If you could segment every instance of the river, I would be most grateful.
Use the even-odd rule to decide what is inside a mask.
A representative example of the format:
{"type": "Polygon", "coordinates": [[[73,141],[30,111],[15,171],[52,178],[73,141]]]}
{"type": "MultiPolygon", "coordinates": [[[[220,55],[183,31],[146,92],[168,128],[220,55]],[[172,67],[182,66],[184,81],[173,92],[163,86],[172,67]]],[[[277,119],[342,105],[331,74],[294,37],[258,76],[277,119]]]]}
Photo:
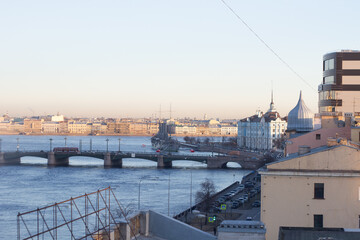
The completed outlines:
{"type": "MultiPolygon", "coordinates": [[[[103,160],[83,157],[71,157],[69,162],[70,166],[66,167],[46,167],[47,159],[28,157],[23,157],[19,166],[0,166],[0,239],[16,239],[17,231],[16,217],[18,212],[24,212],[87,193],[111,186],[122,204],[137,210],[140,180],[141,178],[141,190],[140,208],[154,210],[168,215],[168,200],[170,204],[170,216],[174,215],[188,208],[190,204],[190,191],[192,191],[192,203],[195,202],[195,193],[200,187],[200,183],[207,178],[213,181],[217,190],[221,190],[235,181],[240,181],[249,171],[236,168],[208,170],[205,164],[190,161],[174,161],[172,169],[157,169],[157,163],[140,159],[123,159],[123,168],[115,169],[104,169],[103,160]]],[[[66,147],[81,147],[82,151],[95,150],[105,151],[108,143],[109,151],[119,151],[119,136],[66,136],[66,140],[64,136],[1,136],[1,151],[16,151],[18,145],[19,151],[48,151],[50,147],[50,137],[52,141],[52,147],[63,147],[66,141],[66,147]]],[[[136,137],[127,136],[121,137],[120,146],[121,151],[154,152],[151,148],[150,137],[136,137]]],[[[189,150],[184,149],[180,151],[189,154],[189,150]]],[[[208,155],[212,153],[195,153],[208,155]]]]}

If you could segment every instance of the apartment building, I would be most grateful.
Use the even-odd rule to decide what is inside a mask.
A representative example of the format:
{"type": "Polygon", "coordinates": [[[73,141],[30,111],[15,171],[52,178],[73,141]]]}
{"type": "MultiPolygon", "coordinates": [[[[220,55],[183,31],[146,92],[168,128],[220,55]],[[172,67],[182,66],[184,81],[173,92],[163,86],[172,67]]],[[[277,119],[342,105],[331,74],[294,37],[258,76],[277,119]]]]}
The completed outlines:
{"type": "Polygon", "coordinates": [[[291,155],[276,162],[269,164],[264,168],[259,171],[261,175],[261,221],[265,223],[267,229],[266,240],[277,240],[279,235],[279,227],[341,228],[360,228],[360,153],[358,148],[346,145],[339,145],[335,138],[334,141],[329,141],[327,146],[311,149],[306,146],[299,147],[299,152],[291,155]]]}
{"type": "Polygon", "coordinates": [[[330,53],[323,55],[323,78],[322,83],[318,86],[319,98],[319,114],[340,113],[343,115],[346,113],[351,113],[360,112],[360,51],[354,50],[341,50],[343,51],[330,53]]]}

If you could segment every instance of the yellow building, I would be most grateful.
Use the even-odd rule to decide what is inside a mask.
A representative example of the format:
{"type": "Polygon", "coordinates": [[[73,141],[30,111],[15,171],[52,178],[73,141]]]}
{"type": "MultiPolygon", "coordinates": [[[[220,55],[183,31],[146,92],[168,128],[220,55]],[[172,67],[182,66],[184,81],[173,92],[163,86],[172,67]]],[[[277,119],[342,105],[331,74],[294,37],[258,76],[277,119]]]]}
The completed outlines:
{"type": "Polygon", "coordinates": [[[27,133],[36,133],[38,134],[42,132],[42,124],[43,120],[41,119],[24,119],[24,132],[27,133]]]}
{"type": "Polygon", "coordinates": [[[266,240],[278,240],[279,226],[294,227],[322,227],[345,228],[360,228],[360,152],[358,148],[345,145],[336,145],[311,149],[305,146],[300,147],[298,152],[282,160],[269,164],[260,171],[261,176],[261,221],[265,223],[267,229],[266,240]]]}

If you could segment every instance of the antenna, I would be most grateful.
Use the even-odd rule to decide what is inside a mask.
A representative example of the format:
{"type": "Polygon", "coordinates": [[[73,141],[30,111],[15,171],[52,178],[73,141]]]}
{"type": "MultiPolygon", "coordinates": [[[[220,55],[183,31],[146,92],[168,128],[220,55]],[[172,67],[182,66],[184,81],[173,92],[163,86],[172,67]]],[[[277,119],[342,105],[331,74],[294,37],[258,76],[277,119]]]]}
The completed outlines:
{"type": "Polygon", "coordinates": [[[159,116],[159,124],[161,121],[161,105],[160,103],[159,116]]]}
{"type": "Polygon", "coordinates": [[[170,121],[172,118],[172,104],[170,102],[170,121]]]}

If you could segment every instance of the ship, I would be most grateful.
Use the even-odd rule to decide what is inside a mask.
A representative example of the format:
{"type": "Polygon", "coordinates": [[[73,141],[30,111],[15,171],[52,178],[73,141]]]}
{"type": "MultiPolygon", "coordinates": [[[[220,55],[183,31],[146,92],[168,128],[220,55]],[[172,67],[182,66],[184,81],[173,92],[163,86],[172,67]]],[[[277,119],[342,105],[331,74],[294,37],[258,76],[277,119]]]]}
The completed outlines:
{"type": "Polygon", "coordinates": [[[159,125],[159,129],[158,133],[151,138],[151,142],[152,146],[153,149],[162,151],[171,152],[176,152],[178,151],[180,147],[180,143],[175,139],[171,137],[171,132],[172,134],[174,129],[173,126],[175,125],[169,125],[165,122],[160,122],[159,125]]]}

